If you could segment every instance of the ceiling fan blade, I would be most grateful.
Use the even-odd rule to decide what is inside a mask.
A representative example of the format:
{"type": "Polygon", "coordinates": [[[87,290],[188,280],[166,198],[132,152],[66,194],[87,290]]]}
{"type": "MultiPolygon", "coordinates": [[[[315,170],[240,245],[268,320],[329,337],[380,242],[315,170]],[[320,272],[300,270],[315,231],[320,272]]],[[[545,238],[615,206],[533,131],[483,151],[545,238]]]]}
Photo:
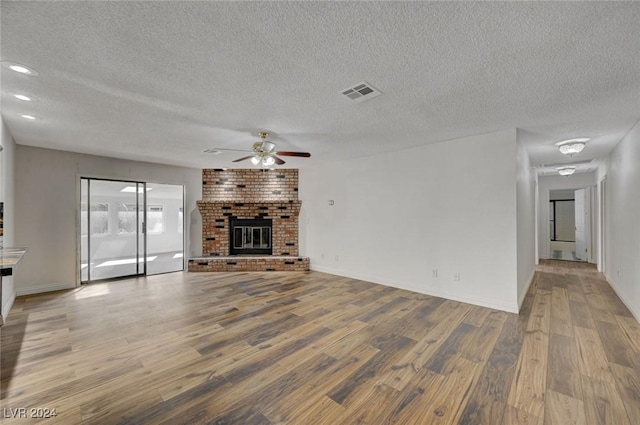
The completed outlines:
{"type": "Polygon", "coordinates": [[[248,155],[250,156],[246,156],[232,161],[233,162],[238,162],[249,159],[254,157],[254,155],[248,155]]]}
{"type": "Polygon", "coordinates": [[[225,151],[244,152],[251,152],[251,150],[243,149],[239,149],[221,148],[212,148],[213,151],[225,151]]]}
{"type": "Polygon", "coordinates": [[[285,156],[304,157],[306,157],[307,158],[311,156],[311,154],[306,152],[297,152],[283,151],[279,151],[275,153],[278,155],[285,156]]]}
{"type": "Polygon", "coordinates": [[[271,157],[274,158],[275,161],[277,165],[281,165],[285,164],[285,161],[272,154],[271,157]]]}

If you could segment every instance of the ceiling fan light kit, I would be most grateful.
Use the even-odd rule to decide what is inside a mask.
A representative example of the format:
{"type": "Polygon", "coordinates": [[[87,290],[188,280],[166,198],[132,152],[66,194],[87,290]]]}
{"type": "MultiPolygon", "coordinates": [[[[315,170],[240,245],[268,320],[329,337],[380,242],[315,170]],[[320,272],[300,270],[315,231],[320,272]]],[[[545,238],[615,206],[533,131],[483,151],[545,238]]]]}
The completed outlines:
{"type": "MultiPolygon", "coordinates": [[[[300,152],[280,151],[274,152],[275,148],[275,143],[267,140],[269,133],[265,132],[260,132],[259,135],[262,141],[254,143],[250,152],[253,152],[253,154],[235,160],[232,162],[239,162],[249,159],[253,165],[267,168],[276,165],[282,165],[286,163],[278,156],[310,157],[310,153],[304,152],[300,152]]],[[[219,151],[225,149],[216,149],[219,151]]]]}

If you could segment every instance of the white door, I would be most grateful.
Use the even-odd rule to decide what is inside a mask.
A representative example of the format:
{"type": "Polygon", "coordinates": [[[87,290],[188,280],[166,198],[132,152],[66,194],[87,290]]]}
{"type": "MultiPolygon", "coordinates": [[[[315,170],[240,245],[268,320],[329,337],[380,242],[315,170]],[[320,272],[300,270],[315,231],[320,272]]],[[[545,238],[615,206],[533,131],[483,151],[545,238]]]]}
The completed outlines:
{"type": "Polygon", "coordinates": [[[586,198],[585,193],[585,189],[575,190],[575,230],[576,256],[578,260],[585,261],[586,259],[586,249],[585,218],[586,209],[585,204],[586,198]]]}

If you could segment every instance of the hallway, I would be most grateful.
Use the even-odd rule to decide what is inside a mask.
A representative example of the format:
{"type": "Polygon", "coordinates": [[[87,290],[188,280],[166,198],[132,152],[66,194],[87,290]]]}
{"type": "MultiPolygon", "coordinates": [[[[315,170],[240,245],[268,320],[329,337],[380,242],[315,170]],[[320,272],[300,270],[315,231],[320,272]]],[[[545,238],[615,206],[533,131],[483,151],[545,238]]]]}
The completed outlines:
{"type": "MultiPolygon", "coordinates": [[[[530,399],[531,405],[538,404],[538,411],[545,412],[545,423],[630,424],[640,423],[640,326],[593,264],[566,261],[542,260],[538,268],[536,279],[529,291],[521,315],[531,307],[531,314],[522,348],[523,352],[537,352],[542,366],[546,362],[546,373],[537,376],[533,362],[530,377],[531,390],[545,388],[544,393],[530,399]]],[[[519,374],[526,379],[525,370],[519,374]]],[[[522,354],[518,362],[525,362],[522,354]]]]}

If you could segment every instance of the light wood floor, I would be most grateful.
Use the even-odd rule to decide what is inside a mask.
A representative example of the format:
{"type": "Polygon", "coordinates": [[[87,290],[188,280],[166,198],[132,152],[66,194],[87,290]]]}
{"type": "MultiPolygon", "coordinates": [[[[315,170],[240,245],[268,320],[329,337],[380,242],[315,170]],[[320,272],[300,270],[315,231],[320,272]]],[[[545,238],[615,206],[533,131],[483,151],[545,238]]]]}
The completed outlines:
{"type": "Polygon", "coordinates": [[[76,290],[18,299],[1,330],[1,390],[3,423],[82,424],[398,424],[532,425],[583,424],[640,425],[640,327],[598,272],[588,264],[549,261],[540,266],[519,316],[317,272],[304,273],[172,274],[93,285],[76,290]],[[45,420],[7,418],[18,408],[56,409],[57,417],[45,420]]]}

